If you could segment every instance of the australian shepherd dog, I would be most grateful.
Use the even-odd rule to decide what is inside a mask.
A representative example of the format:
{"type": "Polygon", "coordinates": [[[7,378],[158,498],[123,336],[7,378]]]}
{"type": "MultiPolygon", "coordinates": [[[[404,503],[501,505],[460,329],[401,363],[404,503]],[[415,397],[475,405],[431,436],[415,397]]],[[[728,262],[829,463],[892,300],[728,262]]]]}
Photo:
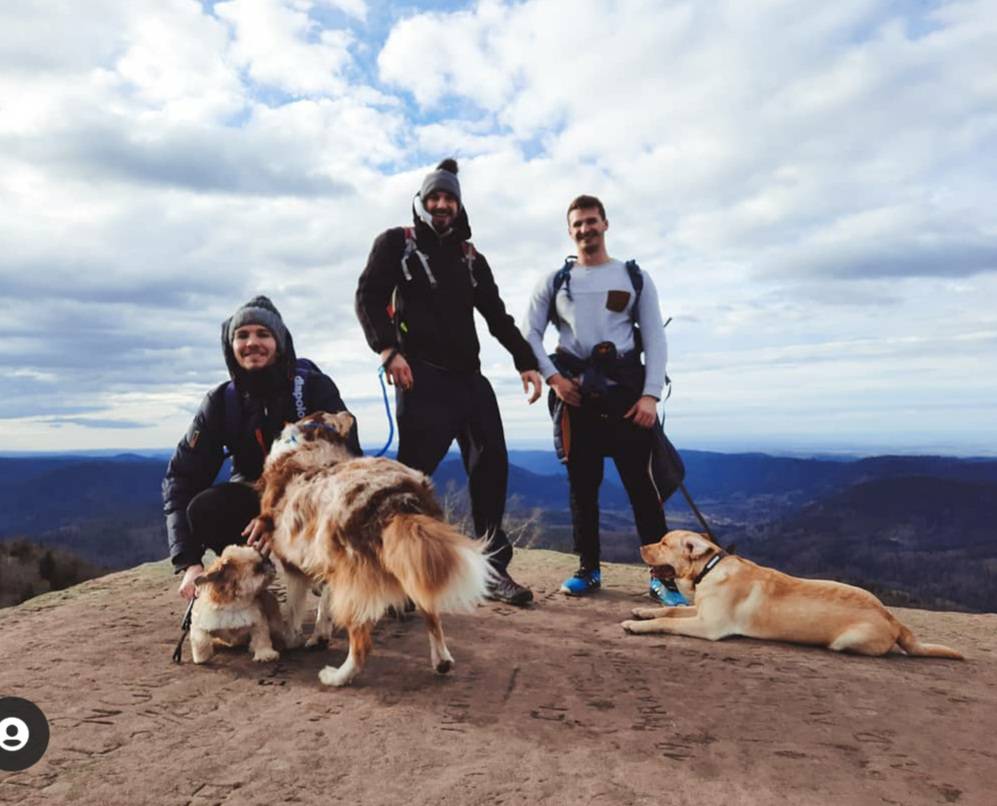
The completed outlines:
{"type": "Polygon", "coordinates": [[[317,583],[327,583],[322,605],[335,624],[348,630],[349,655],[340,667],[326,666],[318,677],[324,685],[344,686],[359,674],[371,649],[372,627],[390,606],[401,610],[409,598],[421,610],[429,632],[432,669],[441,674],[451,670],[455,662],[445,643],[439,615],[444,612],[469,611],[483,598],[491,572],[482,542],[473,541],[445,523],[428,477],[391,459],[351,456],[345,443],[354,419],[347,411],[333,415],[319,412],[287,426],[272,446],[260,482],[262,521],[271,531],[271,549],[285,570],[289,642],[292,647],[301,645],[303,613],[308,591],[317,583]]]}

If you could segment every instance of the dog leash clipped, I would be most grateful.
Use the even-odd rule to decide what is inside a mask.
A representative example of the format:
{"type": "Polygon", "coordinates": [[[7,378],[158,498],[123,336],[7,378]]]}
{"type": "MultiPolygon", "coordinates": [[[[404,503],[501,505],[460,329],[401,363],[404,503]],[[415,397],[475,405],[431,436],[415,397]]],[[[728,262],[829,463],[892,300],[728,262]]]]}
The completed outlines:
{"type": "Polygon", "coordinates": [[[391,411],[385,382],[386,366],[394,357],[397,351],[389,356],[387,363],[381,366],[378,372],[378,376],[380,383],[386,415],[389,426],[389,434],[386,444],[373,456],[378,457],[385,455],[392,443],[394,436],[394,422],[391,411]]]}
{"type": "Polygon", "coordinates": [[[172,657],[172,661],[177,664],[182,663],[182,646],[185,638],[191,627],[192,617],[192,610],[197,597],[195,595],[191,600],[187,608],[181,624],[181,634],[172,657]]]}
{"type": "Polygon", "coordinates": [[[723,559],[728,556],[728,551],[720,550],[710,558],[698,575],[694,578],[693,583],[694,588],[699,585],[708,573],[723,559]]]}

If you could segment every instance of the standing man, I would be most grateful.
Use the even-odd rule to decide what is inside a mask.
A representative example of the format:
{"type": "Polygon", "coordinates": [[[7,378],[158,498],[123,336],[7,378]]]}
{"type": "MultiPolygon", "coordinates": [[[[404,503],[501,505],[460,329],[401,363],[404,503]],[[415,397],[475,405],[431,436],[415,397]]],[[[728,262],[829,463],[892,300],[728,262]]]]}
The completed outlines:
{"type": "Polygon", "coordinates": [[[470,243],[471,232],[458,181],[456,160],[446,159],[426,176],[413,203],[413,227],[388,229],[376,238],[356,292],[356,311],[370,347],[379,354],[390,381],[396,386],[396,415],[399,431],[399,461],[430,476],[456,438],[468,476],[472,517],[476,534],[486,536],[496,577],[489,589],[489,598],[518,606],[532,601],[532,592],[512,579],[507,569],[514,550],[502,528],[507,486],[508,460],[500,412],[492,387],[480,371],[479,344],[474,321],[475,308],[484,316],[490,332],[511,354],[531,404],[538,399],[542,386],[536,358],[505,307],[487,261],[470,243]]]}
{"type": "MultiPolygon", "coordinates": [[[[601,200],[583,194],[570,203],[567,214],[568,232],[578,249],[578,258],[542,279],[534,290],[523,326],[545,379],[552,389],[551,407],[555,420],[555,441],[559,456],[567,466],[575,548],[580,558],[579,570],[560,587],[567,595],[580,596],[601,588],[598,494],[606,455],[613,458],[630,501],[642,545],[658,541],[667,531],[660,480],[651,470],[652,447],[658,438],[665,439],[657,419],[657,407],[666,379],[667,348],[656,288],[651,278],[632,261],[626,264],[609,256],[604,236],[609,226],[601,200]],[[558,329],[557,353],[548,358],[543,347],[543,334],[551,322],[558,329]],[[640,361],[643,350],[646,366],[640,361]]],[[[650,595],[666,605],[687,604],[677,589],[651,577],[650,595]]]]}
{"type": "MultiPolygon", "coordinates": [[[[245,542],[265,550],[269,536],[257,519],[260,498],[251,484],[261,476],[266,455],[285,424],[317,411],[336,412],[346,410],[335,384],[310,361],[296,358],[292,339],[277,309],[267,297],[259,296],[246,303],[222,324],[222,348],[231,381],[221,384],[207,394],[184,438],[180,441],[169,464],[162,487],[171,561],[176,573],[184,573],[178,591],[186,600],[194,597],[194,581],[203,571],[202,557],[208,547],[219,554],[226,545],[245,542]],[[231,481],[212,486],[228,452],[232,459],[231,481]]],[[[362,455],[355,425],[349,444],[355,455],[362,455]]]]}

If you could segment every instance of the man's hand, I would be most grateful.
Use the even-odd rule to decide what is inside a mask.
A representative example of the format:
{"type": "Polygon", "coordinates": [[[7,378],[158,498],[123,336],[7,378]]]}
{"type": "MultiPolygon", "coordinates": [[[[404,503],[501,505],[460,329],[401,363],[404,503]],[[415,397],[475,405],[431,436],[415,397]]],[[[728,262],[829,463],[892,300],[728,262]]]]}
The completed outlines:
{"type": "Polygon", "coordinates": [[[654,396],[648,395],[644,395],[625,413],[624,418],[632,418],[635,425],[644,428],[651,428],[655,423],[657,419],[657,400],[654,396]]]}
{"type": "Polygon", "coordinates": [[[247,538],[247,545],[256,549],[264,557],[268,556],[270,552],[270,542],[272,533],[269,519],[266,519],[257,517],[251,520],[243,530],[242,535],[247,538]]]}
{"type": "Polygon", "coordinates": [[[579,384],[575,381],[564,377],[559,373],[555,373],[547,382],[553,389],[558,398],[568,405],[576,407],[581,405],[581,396],[579,384]]]}
{"type": "Polygon", "coordinates": [[[520,373],[524,391],[530,396],[528,401],[529,405],[535,403],[541,395],[543,383],[542,378],[538,371],[534,370],[529,370],[520,373]],[[532,393],[529,391],[532,385],[532,393]]]}
{"type": "Polygon", "coordinates": [[[407,391],[411,389],[414,383],[414,380],[410,366],[403,355],[394,348],[387,348],[380,353],[382,364],[388,359],[392,352],[396,352],[394,356],[385,368],[385,373],[388,379],[389,384],[397,385],[407,391]]]}
{"type": "Polygon", "coordinates": [[[194,564],[186,568],[180,584],[178,590],[181,597],[188,601],[194,598],[196,591],[194,580],[203,573],[204,569],[202,564],[194,564]]]}

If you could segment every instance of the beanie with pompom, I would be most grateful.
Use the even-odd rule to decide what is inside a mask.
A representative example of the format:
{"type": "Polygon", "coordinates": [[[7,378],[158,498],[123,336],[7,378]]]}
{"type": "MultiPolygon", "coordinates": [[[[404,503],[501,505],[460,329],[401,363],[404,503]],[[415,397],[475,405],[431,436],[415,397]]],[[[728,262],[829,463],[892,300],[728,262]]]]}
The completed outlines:
{"type": "Polygon", "coordinates": [[[424,200],[432,193],[438,191],[447,192],[456,198],[459,204],[461,200],[460,184],[457,178],[458,168],[456,160],[452,158],[447,158],[440,162],[435,170],[425,176],[420,191],[420,197],[424,200]]]}

